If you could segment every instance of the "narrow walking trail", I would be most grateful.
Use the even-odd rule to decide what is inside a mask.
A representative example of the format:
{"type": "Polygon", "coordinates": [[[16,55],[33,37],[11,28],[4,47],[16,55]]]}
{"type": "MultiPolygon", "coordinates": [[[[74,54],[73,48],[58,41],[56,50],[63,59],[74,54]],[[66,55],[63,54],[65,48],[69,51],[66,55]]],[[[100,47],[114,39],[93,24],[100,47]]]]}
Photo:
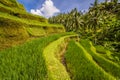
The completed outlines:
{"type": "Polygon", "coordinates": [[[65,66],[61,63],[59,59],[56,58],[57,51],[61,50],[60,49],[60,44],[61,46],[64,41],[65,43],[65,39],[70,37],[71,36],[76,36],[74,35],[68,35],[70,36],[66,36],[62,37],[55,41],[51,43],[47,46],[45,47],[43,53],[46,63],[47,68],[48,70],[49,80],[70,80],[70,78],[66,70],[65,66]]]}

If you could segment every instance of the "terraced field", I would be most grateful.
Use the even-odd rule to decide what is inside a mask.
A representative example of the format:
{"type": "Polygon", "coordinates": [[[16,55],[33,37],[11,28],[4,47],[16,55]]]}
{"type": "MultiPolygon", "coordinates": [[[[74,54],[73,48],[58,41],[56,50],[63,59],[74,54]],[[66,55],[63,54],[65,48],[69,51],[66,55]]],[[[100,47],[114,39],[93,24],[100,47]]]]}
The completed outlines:
{"type": "Polygon", "coordinates": [[[19,80],[17,79],[24,80],[35,80],[33,79],[40,80],[119,80],[120,68],[120,66],[117,64],[103,57],[97,53],[96,52],[94,47],[90,42],[85,40],[81,40],[79,44],[79,42],[76,42],[75,37],[77,38],[77,35],[73,33],[64,33],[62,34],[56,34],[41,38],[36,39],[28,42],[22,45],[14,47],[4,50],[0,51],[0,79],[3,80],[19,80]],[[66,51],[62,52],[65,48],[61,48],[61,46],[64,47],[66,42],[67,44],[68,43],[66,51]],[[64,63],[60,60],[63,59],[64,59],[64,63]],[[69,40],[73,39],[73,38],[75,39],[69,42],[69,40]],[[62,53],[62,57],[61,55],[62,53]]]}
{"type": "MultiPolygon", "coordinates": [[[[66,78],[67,72],[65,74],[65,69],[63,65],[58,61],[57,60],[54,55],[54,48],[53,51],[50,51],[51,46],[53,46],[53,48],[56,46],[55,50],[59,44],[60,45],[61,42],[65,40],[63,39],[67,37],[67,35],[72,35],[69,33],[67,33],[62,34],[58,34],[42,38],[31,41],[20,46],[14,47],[0,52],[0,79],[2,80],[6,79],[7,80],[19,80],[17,79],[24,80],[31,80],[35,79],[40,80],[45,80],[51,76],[49,69],[50,64],[49,64],[52,59],[52,64],[55,62],[56,63],[52,66],[57,68],[57,66],[61,67],[56,70],[60,70],[58,71],[59,73],[62,69],[63,70],[66,78]],[[50,44],[48,43],[58,39],[59,40],[50,44]],[[58,43],[56,45],[56,42],[60,42],[58,43]],[[54,58],[51,58],[50,55],[53,57],[54,58]],[[66,34],[66,37],[62,37],[63,36],[65,36],[66,34]],[[49,45],[48,46],[48,47],[45,46],[49,45]],[[61,36],[62,38],[60,38],[61,36]],[[48,58],[50,57],[50,59],[48,58]],[[46,52],[47,51],[49,52],[46,52]],[[55,58],[55,61],[54,60],[55,58]]],[[[61,75],[63,74],[58,74],[58,78],[59,76],[59,75],[63,76],[61,75]]],[[[53,74],[55,77],[55,73],[53,74]]],[[[55,78],[53,76],[51,77],[55,78]]],[[[68,78],[69,80],[69,75],[68,78]]],[[[51,80],[53,80],[52,78],[51,80]]],[[[55,80],[57,80],[56,78],[55,80]]]]}
{"type": "Polygon", "coordinates": [[[58,33],[65,32],[64,26],[56,24],[49,24],[47,19],[46,19],[42,17],[31,14],[27,12],[26,11],[23,6],[24,5],[20,4],[15,0],[0,0],[0,49],[2,49],[19,44],[24,42],[30,38],[33,37],[37,37],[46,36],[54,33],[58,33]]]}
{"type": "Polygon", "coordinates": [[[96,52],[96,48],[92,45],[92,43],[86,40],[82,40],[81,43],[83,46],[83,48],[84,46],[86,50],[90,52],[88,53],[93,56],[94,61],[104,69],[105,71],[119,79],[120,77],[120,66],[117,64],[101,56],[96,52]],[[86,47],[86,45],[87,45],[87,46],[86,47]]]}
{"type": "Polygon", "coordinates": [[[80,43],[73,41],[70,42],[67,49],[65,56],[66,62],[66,67],[70,75],[72,80],[119,80],[120,78],[120,66],[117,64],[113,62],[108,59],[105,58],[98,53],[97,53],[95,48],[90,41],[85,40],[81,40],[80,43]]]}
{"type": "Polygon", "coordinates": [[[77,34],[73,33],[69,33],[65,32],[64,26],[56,24],[49,24],[48,22],[45,18],[33,15],[26,12],[23,6],[14,0],[0,0],[0,80],[120,80],[120,65],[112,61],[113,58],[110,51],[106,50],[101,46],[93,46],[93,45],[89,40],[85,40],[79,39],[77,34]]]}

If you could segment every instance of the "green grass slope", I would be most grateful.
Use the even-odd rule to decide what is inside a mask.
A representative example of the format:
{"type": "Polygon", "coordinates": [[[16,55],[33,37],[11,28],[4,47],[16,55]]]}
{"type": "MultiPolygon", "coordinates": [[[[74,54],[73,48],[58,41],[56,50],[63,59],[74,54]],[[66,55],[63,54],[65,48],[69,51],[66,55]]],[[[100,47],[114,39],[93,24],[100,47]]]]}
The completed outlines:
{"type": "Polygon", "coordinates": [[[96,63],[104,69],[104,70],[118,79],[120,79],[120,66],[117,64],[103,57],[97,53],[95,48],[90,41],[86,40],[81,40],[80,42],[82,45],[89,53],[93,58],[96,63]]]}
{"type": "MultiPolygon", "coordinates": [[[[45,47],[53,41],[54,41],[58,39],[63,36],[67,35],[71,35],[71,33],[65,33],[61,34],[56,34],[49,36],[33,40],[26,43],[22,45],[11,48],[1,51],[0,52],[0,80],[47,80],[49,76],[48,71],[46,65],[46,59],[43,57],[45,57],[43,51],[45,47]]],[[[49,52],[48,53],[49,55],[49,52]]],[[[69,80],[69,77],[68,78],[69,80]]]]}
{"type": "Polygon", "coordinates": [[[16,0],[0,0],[0,49],[3,49],[12,45],[16,45],[17,43],[21,43],[28,39],[28,38],[32,37],[36,37],[45,36],[50,34],[57,33],[65,32],[64,26],[56,24],[49,24],[47,20],[48,19],[42,18],[44,17],[34,15],[26,12],[23,6],[24,5],[19,4],[16,0]],[[11,40],[12,42],[9,41],[11,40]],[[24,41],[21,41],[22,40],[24,41]]]}
{"type": "Polygon", "coordinates": [[[18,18],[23,18],[27,19],[36,20],[40,22],[46,22],[47,24],[47,20],[44,18],[36,15],[32,15],[32,14],[26,12],[23,6],[23,9],[21,9],[17,7],[13,7],[5,6],[5,5],[0,3],[0,12],[7,13],[13,16],[20,17],[18,18]]]}
{"type": "Polygon", "coordinates": [[[20,4],[15,0],[0,0],[0,4],[1,3],[7,6],[12,7],[19,7],[20,4]]]}
{"type": "Polygon", "coordinates": [[[67,69],[70,74],[72,80],[116,80],[116,79],[107,73],[100,67],[96,63],[92,58],[92,56],[86,51],[82,45],[77,42],[73,41],[71,41],[68,45],[68,47],[65,55],[66,65],[67,69]]]}
{"type": "Polygon", "coordinates": [[[62,37],[59,39],[51,43],[45,48],[43,53],[44,55],[47,67],[49,76],[49,80],[70,80],[70,78],[64,66],[59,60],[58,58],[57,60],[56,53],[60,51],[61,47],[60,49],[60,45],[64,45],[62,44],[65,43],[65,40],[70,37],[73,36],[78,36],[76,35],[68,35],[70,36],[66,36],[62,37]]]}
{"type": "Polygon", "coordinates": [[[103,46],[99,45],[95,46],[97,54],[98,52],[99,54],[107,59],[114,61],[114,59],[112,55],[113,53],[108,50],[106,50],[103,46]]]}

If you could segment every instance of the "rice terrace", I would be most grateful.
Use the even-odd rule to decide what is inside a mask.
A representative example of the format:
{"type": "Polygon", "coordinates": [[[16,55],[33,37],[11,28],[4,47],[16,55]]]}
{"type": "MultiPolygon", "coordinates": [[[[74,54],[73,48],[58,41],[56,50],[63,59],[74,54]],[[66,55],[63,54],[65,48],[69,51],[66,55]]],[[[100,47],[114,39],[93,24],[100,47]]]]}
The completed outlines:
{"type": "Polygon", "coordinates": [[[120,80],[120,0],[62,0],[64,1],[56,0],[0,0],[0,80],[120,80]]]}

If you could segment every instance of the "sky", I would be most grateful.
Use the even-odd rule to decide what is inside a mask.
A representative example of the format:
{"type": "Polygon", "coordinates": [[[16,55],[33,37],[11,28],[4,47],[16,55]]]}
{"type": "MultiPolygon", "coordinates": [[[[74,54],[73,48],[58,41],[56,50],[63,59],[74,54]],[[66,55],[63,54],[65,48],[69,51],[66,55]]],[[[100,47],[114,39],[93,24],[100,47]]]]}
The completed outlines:
{"type": "MultiPolygon", "coordinates": [[[[58,13],[64,13],[68,12],[73,9],[76,8],[80,11],[80,10],[82,11],[86,10],[84,11],[88,10],[91,5],[89,5],[95,1],[93,0],[18,0],[18,3],[19,1],[22,5],[23,4],[27,11],[33,14],[43,16],[47,18],[51,17],[58,13]]],[[[99,2],[105,1],[103,0],[99,0],[99,2]]]]}

